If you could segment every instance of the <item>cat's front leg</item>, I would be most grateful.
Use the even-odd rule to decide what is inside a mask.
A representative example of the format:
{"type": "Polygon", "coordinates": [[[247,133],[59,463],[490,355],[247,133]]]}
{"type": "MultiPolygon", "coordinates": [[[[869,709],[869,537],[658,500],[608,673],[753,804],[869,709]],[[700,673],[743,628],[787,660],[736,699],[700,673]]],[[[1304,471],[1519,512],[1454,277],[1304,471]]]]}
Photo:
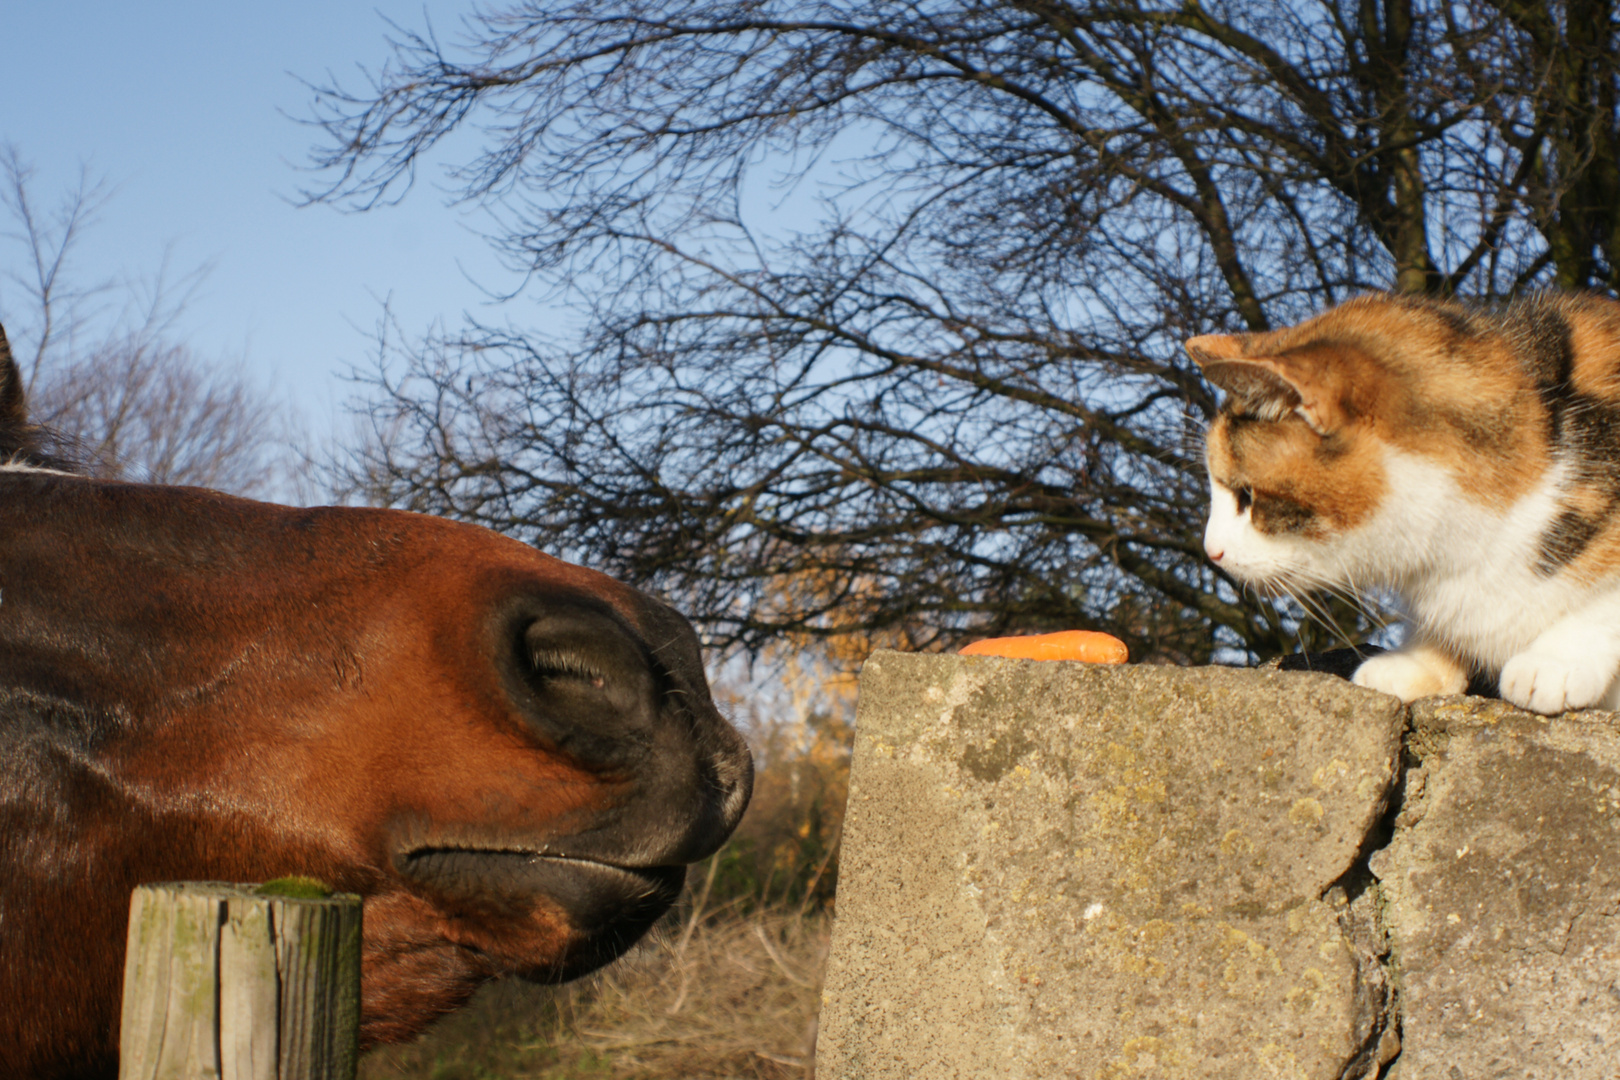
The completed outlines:
{"type": "Polygon", "coordinates": [[[1548,715],[1591,707],[1615,708],[1616,703],[1611,692],[1620,669],[1620,596],[1611,596],[1571,617],[1562,620],[1536,638],[1529,649],[1511,658],[1503,667],[1499,687],[1502,698],[1532,712],[1548,715]]]}
{"type": "Polygon", "coordinates": [[[1423,697],[1464,693],[1468,683],[1467,669],[1448,652],[1423,639],[1415,639],[1400,650],[1384,653],[1369,659],[1359,666],[1352,678],[1354,684],[1395,696],[1408,703],[1423,697]]]}

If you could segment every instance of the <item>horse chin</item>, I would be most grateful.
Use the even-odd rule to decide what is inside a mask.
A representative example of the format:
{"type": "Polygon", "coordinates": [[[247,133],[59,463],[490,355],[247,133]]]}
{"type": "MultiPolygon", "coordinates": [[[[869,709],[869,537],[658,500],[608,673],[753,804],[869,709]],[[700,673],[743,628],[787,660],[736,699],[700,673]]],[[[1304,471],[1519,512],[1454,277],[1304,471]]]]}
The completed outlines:
{"type": "Polygon", "coordinates": [[[554,983],[577,978],[620,957],[671,907],[684,885],[685,866],[624,867],[587,859],[519,851],[466,849],[423,849],[395,861],[402,875],[451,919],[475,930],[479,949],[505,973],[536,981],[554,983]]]}

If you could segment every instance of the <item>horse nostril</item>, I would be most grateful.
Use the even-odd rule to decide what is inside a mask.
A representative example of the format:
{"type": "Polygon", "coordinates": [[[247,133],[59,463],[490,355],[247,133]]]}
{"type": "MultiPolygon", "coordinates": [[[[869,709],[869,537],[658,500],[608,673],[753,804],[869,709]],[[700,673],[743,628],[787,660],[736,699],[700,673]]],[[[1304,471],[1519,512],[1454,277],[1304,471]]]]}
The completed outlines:
{"type": "Polygon", "coordinates": [[[628,620],[612,608],[579,598],[527,597],[506,616],[505,662],[513,703],[536,737],[540,753],[558,754],[602,778],[607,785],[585,812],[592,822],[569,837],[569,853],[621,865],[672,865],[694,862],[718,849],[737,824],[751,791],[752,759],[747,744],[712,705],[698,639],[688,622],[661,602],[641,597],[628,620]]]}
{"type": "Polygon", "coordinates": [[[584,603],[557,601],[538,612],[523,612],[512,655],[515,698],[532,727],[552,744],[588,768],[618,768],[644,756],[658,724],[658,684],[646,651],[614,615],[584,603]]]}

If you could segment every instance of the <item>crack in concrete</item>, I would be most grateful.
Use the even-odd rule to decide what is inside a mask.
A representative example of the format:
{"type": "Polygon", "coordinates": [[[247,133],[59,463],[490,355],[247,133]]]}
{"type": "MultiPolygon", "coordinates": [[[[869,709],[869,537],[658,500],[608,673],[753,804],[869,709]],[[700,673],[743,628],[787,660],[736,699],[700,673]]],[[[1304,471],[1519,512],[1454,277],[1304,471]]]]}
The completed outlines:
{"type": "Polygon", "coordinates": [[[1407,709],[1395,775],[1389,787],[1384,805],[1366,834],[1350,867],[1323,891],[1320,898],[1339,910],[1338,925],[1357,972],[1353,995],[1353,1019],[1356,1048],[1339,1073],[1338,1080],[1379,1080],[1390,1075],[1400,1057],[1402,1022],[1398,964],[1393,956],[1384,914],[1386,898],[1371,864],[1375,855],[1391,844],[1399,827],[1410,827],[1421,814],[1402,821],[1423,797],[1424,777],[1419,752],[1414,748],[1411,712],[1407,709]]]}

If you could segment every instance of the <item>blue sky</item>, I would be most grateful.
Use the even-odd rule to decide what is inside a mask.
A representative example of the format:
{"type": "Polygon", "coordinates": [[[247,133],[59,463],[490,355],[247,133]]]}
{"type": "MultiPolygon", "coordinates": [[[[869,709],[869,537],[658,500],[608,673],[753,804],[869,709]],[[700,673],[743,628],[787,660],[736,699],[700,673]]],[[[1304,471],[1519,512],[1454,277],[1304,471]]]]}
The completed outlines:
{"type": "MultiPolygon", "coordinates": [[[[406,331],[422,330],[438,319],[453,325],[485,298],[468,277],[497,286],[509,279],[463,213],[446,207],[442,194],[422,184],[403,205],[362,214],[295,205],[297,190],[311,178],[300,171],[315,133],[288,118],[307,116],[310,94],[294,76],[320,81],[330,72],[358,87],[357,63],[377,67],[386,56],[384,16],[416,28],[430,17],[436,30],[452,36],[469,4],[290,0],[254,5],[149,0],[140,4],[67,0],[17,0],[6,7],[6,61],[0,65],[0,137],[36,166],[35,200],[54,201],[85,164],[116,190],[78,254],[84,279],[150,275],[170,249],[172,268],[180,273],[211,262],[212,269],[176,331],[206,354],[241,359],[265,385],[291,397],[317,433],[332,430],[337,405],[354,391],[338,376],[367,359],[368,334],[387,296],[406,331]]],[[[0,320],[22,299],[11,284],[0,282],[0,320]]],[[[0,270],[14,269],[20,248],[0,246],[0,270]]]]}

